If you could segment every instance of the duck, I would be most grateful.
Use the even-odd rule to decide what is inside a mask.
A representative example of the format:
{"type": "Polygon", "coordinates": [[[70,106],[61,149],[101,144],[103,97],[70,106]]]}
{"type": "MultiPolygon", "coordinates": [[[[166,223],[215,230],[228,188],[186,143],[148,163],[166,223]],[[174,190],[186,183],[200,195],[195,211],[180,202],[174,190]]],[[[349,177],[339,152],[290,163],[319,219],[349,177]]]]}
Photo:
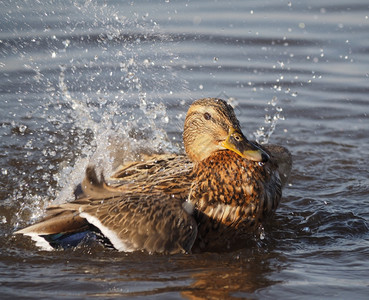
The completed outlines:
{"type": "Polygon", "coordinates": [[[288,180],[292,165],[292,155],[285,147],[273,144],[261,145],[253,141],[249,141],[243,133],[232,106],[222,99],[214,98],[205,98],[194,101],[190,106],[185,119],[183,132],[184,154],[159,154],[147,155],[143,161],[130,162],[119,167],[107,181],[102,173],[98,176],[94,166],[88,166],[76,198],[62,204],[49,206],[44,217],[34,224],[15,232],[31,237],[37,245],[47,250],[73,247],[93,241],[122,252],[145,251],[151,253],[172,254],[211,251],[224,251],[237,248],[253,236],[260,226],[273,216],[281,200],[282,190],[288,180]]]}

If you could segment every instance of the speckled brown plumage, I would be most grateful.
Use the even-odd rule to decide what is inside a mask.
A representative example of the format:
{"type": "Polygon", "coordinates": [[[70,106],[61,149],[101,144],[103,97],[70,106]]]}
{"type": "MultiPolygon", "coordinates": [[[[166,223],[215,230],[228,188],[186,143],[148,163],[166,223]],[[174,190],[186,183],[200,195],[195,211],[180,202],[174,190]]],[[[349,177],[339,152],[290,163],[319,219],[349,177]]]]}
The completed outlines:
{"type": "Polygon", "coordinates": [[[82,194],[75,200],[61,205],[49,207],[45,218],[38,223],[17,232],[32,236],[36,235],[44,237],[48,240],[56,235],[68,236],[81,231],[96,230],[113,244],[115,248],[121,251],[145,250],[149,252],[170,253],[197,251],[221,251],[237,247],[240,240],[249,238],[263,221],[275,212],[281,198],[281,190],[288,177],[292,162],[290,153],[281,146],[269,145],[262,147],[256,143],[249,142],[242,133],[239,123],[231,106],[221,99],[205,98],[194,102],[189,109],[184,126],[184,143],[187,155],[166,154],[149,156],[142,162],[133,162],[120,167],[107,182],[102,175],[99,179],[93,167],[89,167],[86,172],[86,177],[82,183],[82,194]]]}
{"type": "Polygon", "coordinates": [[[198,234],[196,246],[201,249],[218,250],[237,247],[237,240],[249,237],[265,219],[275,211],[281,198],[281,183],[276,166],[272,160],[266,163],[261,163],[245,160],[233,152],[227,150],[217,152],[205,160],[197,164],[194,169],[195,175],[189,199],[194,205],[195,211],[195,216],[198,226],[198,234]]]}

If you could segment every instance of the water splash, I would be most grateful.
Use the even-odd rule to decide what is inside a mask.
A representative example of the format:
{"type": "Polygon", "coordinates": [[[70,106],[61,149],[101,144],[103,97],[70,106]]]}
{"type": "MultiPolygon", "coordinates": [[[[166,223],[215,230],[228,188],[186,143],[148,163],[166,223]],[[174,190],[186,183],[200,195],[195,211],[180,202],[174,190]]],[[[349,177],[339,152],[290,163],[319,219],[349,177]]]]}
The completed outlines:
{"type": "Polygon", "coordinates": [[[61,16],[48,19],[44,13],[42,6],[33,8],[36,14],[41,16],[41,22],[45,27],[44,34],[29,41],[23,36],[19,38],[20,51],[13,54],[23,56],[26,69],[36,72],[34,77],[27,78],[35,94],[40,93],[43,97],[38,108],[32,113],[32,118],[41,118],[40,125],[37,125],[37,136],[29,134],[35,126],[22,124],[16,132],[28,138],[25,159],[32,160],[32,164],[37,165],[32,176],[37,177],[33,182],[26,173],[20,181],[18,174],[15,191],[8,199],[20,204],[12,222],[16,227],[22,222],[28,222],[42,215],[44,208],[54,201],[58,203],[73,200],[73,188],[83,179],[85,169],[88,164],[96,165],[107,177],[116,166],[127,161],[139,159],[142,152],[179,151],[178,147],[170,142],[165,129],[171,122],[164,100],[166,95],[171,95],[173,89],[187,93],[187,83],[177,78],[176,73],[169,67],[175,55],[170,48],[171,38],[160,32],[160,27],[155,20],[148,18],[149,14],[119,10],[121,6],[109,5],[88,1],[66,5],[69,12],[80,16],[71,18],[80,21],[74,25],[61,16]],[[40,43],[44,46],[35,53],[23,45],[40,43]]]}
{"type": "Polygon", "coordinates": [[[279,121],[280,120],[284,120],[284,118],[281,113],[282,113],[283,109],[279,106],[277,105],[278,101],[278,99],[275,95],[272,99],[272,100],[268,102],[267,106],[265,109],[266,113],[264,119],[264,121],[265,125],[258,128],[254,134],[256,141],[261,144],[266,144],[268,143],[271,136],[275,130],[276,126],[279,121]]]}
{"type": "MultiPolygon", "coordinates": [[[[124,73],[122,77],[124,84],[123,89],[119,91],[120,95],[113,98],[109,97],[107,91],[104,99],[99,99],[99,106],[97,110],[90,103],[97,102],[85,95],[80,98],[72,97],[65,81],[66,66],[60,66],[59,85],[61,97],[70,107],[70,115],[73,119],[74,127],[78,128],[79,140],[79,151],[85,155],[76,159],[73,164],[62,168],[57,177],[58,186],[62,187],[56,198],[56,203],[64,202],[72,194],[74,186],[82,180],[83,173],[88,164],[93,164],[106,175],[111,174],[115,167],[127,161],[140,159],[140,152],[178,151],[177,147],[172,145],[163,126],[169,123],[169,116],[163,101],[150,100],[140,77],[145,73],[144,69],[149,66],[146,60],[141,64],[131,57],[124,63],[120,63],[120,71],[124,73]],[[91,133],[91,137],[86,144],[84,137],[91,133]],[[128,110],[125,105],[131,105],[132,102],[137,102],[128,110]]],[[[160,84],[154,83],[158,86],[163,86],[164,82],[160,84]]]]}

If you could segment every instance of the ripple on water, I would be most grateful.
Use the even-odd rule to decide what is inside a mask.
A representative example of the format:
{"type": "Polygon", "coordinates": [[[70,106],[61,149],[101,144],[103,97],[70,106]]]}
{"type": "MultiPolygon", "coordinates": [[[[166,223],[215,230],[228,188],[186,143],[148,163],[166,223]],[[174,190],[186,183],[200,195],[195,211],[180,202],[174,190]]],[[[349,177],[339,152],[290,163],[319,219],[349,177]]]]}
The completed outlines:
{"type": "Polygon", "coordinates": [[[368,27],[367,4],[364,0],[323,2],[235,2],[225,6],[221,1],[190,2],[166,1],[161,4],[89,1],[78,3],[74,1],[23,4],[8,2],[0,12],[2,28],[0,51],[3,56],[0,88],[2,92],[0,160],[1,164],[0,199],[0,272],[2,298],[77,298],[93,296],[107,298],[178,298],[182,297],[245,298],[345,298],[366,299],[368,290],[369,220],[367,149],[369,142],[368,125],[368,27]],[[294,156],[293,174],[275,219],[265,226],[265,238],[235,253],[167,256],[134,253],[126,254],[95,247],[48,252],[39,251],[29,239],[11,236],[14,229],[29,223],[40,215],[49,202],[70,200],[74,185],[80,181],[89,162],[101,162],[106,173],[115,162],[134,159],[141,150],[181,151],[181,132],[188,103],[196,98],[230,94],[248,138],[256,128],[256,137],[262,142],[276,142],[286,144],[294,156]]]}

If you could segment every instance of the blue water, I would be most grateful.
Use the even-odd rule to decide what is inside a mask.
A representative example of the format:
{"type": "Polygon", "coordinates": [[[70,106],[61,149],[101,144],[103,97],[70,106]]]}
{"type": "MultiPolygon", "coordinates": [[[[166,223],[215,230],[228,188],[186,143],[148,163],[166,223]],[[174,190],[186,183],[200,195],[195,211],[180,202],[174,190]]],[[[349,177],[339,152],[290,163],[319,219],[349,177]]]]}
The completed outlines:
{"type": "Polygon", "coordinates": [[[369,294],[369,175],[367,164],[369,139],[369,4],[365,0],[343,1],[162,1],[155,3],[148,1],[122,2],[118,1],[29,1],[1,2],[0,21],[0,263],[0,298],[29,299],[121,298],[170,299],[188,298],[309,299],[366,299],[369,294]],[[86,165],[93,163],[108,175],[117,164],[137,158],[141,152],[154,151],[183,152],[181,135],[185,114],[190,103],[201,97],[221,97],[232,103],[246,135],[264,142],[278,143],[288,147],[294,158],[294,168],[280,207],[257,245],[231,253],[222,254],[210,253],[168,256],[139,253],[127,254],[97,247],[47,252],[41,251],[27,238],[11,235],[15,230],[35,221],[50,203],[72,200],[73,187],[83,178],[86,165]]]}

